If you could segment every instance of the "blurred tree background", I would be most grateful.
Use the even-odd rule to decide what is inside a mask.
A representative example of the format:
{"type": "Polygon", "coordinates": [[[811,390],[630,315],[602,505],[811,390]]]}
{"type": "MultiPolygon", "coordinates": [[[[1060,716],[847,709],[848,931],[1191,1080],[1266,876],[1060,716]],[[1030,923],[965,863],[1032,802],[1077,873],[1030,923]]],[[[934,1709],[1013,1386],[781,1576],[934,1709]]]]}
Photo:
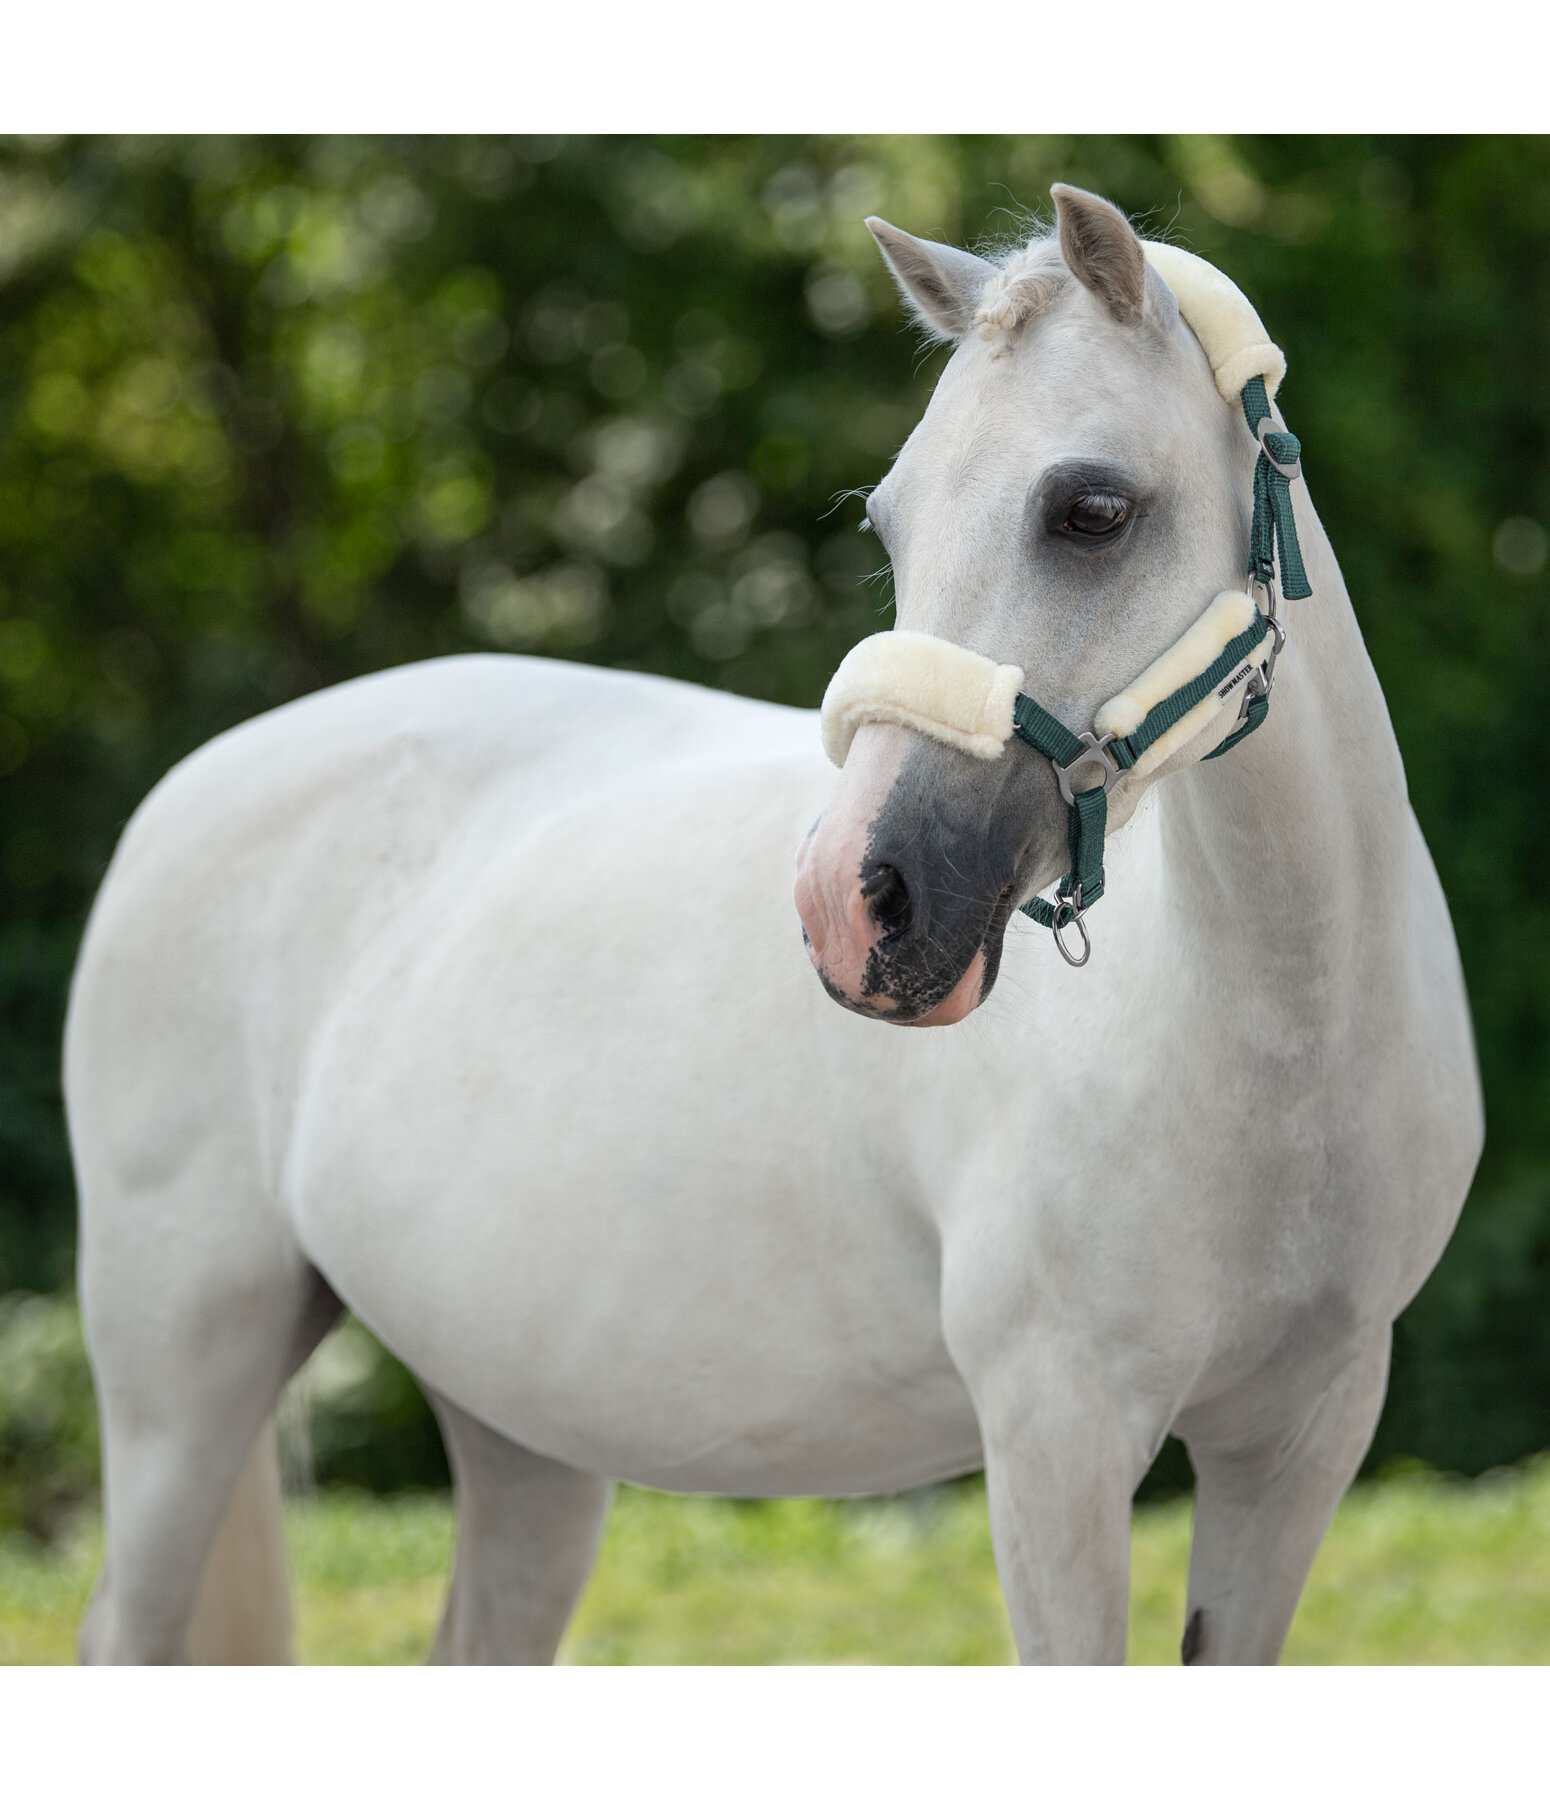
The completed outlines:
{"type": "MultiPolygon", "coordinates": [[[[1470,985],[1489,1110],[1487,1157],[1452,1247],[1399,1329],[1391,1394],[1372,1460],[1403,1454],[1471,1472],[1550,1443],[1550,841],[1539,816],[1547,785],[1546,396],[1550,389],[1550,141],[1538,138],[599,138],[583,139],[11,139],[0,148],[0,1291],[65,1288],[72,1278],[73,1204],[56,1069],[65,990],[84,915],[120,828],[156,778],[212,733],[321,685],[415,658],[486,648],[570,656],[814,706],[836,661],[888,606],[854,489],[875,483],[925,405],[942,353],[921,358],[861,219],[876,210],[916,234],[983,246],[1013,236],[1059,178],[1104,192],[1144,225],[1218,262],[1249,292],[1290,360],[1283,398],[1387,695],[1419,814],[1451,901],[1470,985]]],[[[401,1435],[376,1463],[355,1431],[343,1460],[357,1480],[436,1478],[434,1436],[378,1367],[357,1384],[401,1435]]],[[[64,1340],[32,1307],[29,1342],[64,1340]]]]}

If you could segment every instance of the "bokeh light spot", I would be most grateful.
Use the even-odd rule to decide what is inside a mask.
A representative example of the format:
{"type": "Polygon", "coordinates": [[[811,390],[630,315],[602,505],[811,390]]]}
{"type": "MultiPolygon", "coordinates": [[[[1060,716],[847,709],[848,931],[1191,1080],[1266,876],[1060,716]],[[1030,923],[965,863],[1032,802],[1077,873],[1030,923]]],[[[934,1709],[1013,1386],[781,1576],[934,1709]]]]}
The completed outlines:
{"type": "Polygon", "coordinates": [[[1492,553],[1495,564],[1505,572],[1520,578],[1530,578],[1541,573],[1546,566],[1548,545],[1546,531],[1536,520],[1522,516],[1512,516],[1503,520],[1493,536],[1492,553]]]}

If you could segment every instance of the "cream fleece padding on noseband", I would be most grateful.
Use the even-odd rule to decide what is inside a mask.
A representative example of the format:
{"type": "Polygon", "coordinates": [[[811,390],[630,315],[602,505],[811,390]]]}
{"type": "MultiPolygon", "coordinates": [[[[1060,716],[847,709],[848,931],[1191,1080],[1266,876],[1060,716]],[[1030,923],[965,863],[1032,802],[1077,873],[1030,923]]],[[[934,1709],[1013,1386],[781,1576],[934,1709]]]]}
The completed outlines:
{"type": "Polygon", "coordinates": [[[927,634],[895,629],[863,639],[843,658],[828,687],[822,707],[823,748],[836,766],[843,766],[856,731],[866,722],[888,722],[910,727],[979,759],[998,757],[1012,730],[1014,701],[1022,686],[1022,669],[998,664],[960,645],[927,634]]]}
{"type": "MultiPolygon", "coordinates": [[[[923,633],[895,629],[874,635],[855,645],[837,669],[822,703],[823,748],[836,766],[843,766],[856,731],[867,722],[888,722],[910,727],[979,759],[995,759],[1012,734],[1014,703],[1024,681],[1021,668],[998,664],[958,644],[923,633]]],[[[1231,640],[1252,625],[1256,607],[1245,591],[1230,590],[1219,593],[1199,619],[1120,694],[1107,701],[1097,714],[1096,731],[1128,736],[1155,704],[1207,669],[1231,640]]],[[[1239,696],[1239,684],[1223,685],[1178,721],[1137,761],[1135,772],[1148,773],[1208,724],[1225,704],[1239,696]]],[[[1264,651],[1258,649],[1248,660],[1263,660],[1264,651]]]]}
{"type": "MultiPolygon", "coordinates": [[[[1209,667],[1232,640],[1251,627],[1257,614],[1255,603],[1243,589],[1221,591],[1194,624],[1125,689],[1101,706],[1094,721],[1096,733],[1125,737],[1135,731],[1152,708],[1209,667]]],[[[1133,772],[1146,775],[1207,726],[1226,703],[1241,701],[1241,684],[1227,685],[1225,680],[1163,734],[1136,762],[1133,772]]],[[[1245,660],[1263,662],[1271,640],[1267,636],[1245,660]]]]}
{"type": "Polygon", "coordinates": [[[1236,408],[1244,385],[1255,374],[1264,377],[1267,398],[1273,399],[1286,370],[1285,356],[1269,339],[1257,312],[1241,290],[1213,265],[1173,245],[1143,241],[1144,255],[1171,289],[1182,314],[1195,333],[1208,357],[1221,397],[1236,408]]]}

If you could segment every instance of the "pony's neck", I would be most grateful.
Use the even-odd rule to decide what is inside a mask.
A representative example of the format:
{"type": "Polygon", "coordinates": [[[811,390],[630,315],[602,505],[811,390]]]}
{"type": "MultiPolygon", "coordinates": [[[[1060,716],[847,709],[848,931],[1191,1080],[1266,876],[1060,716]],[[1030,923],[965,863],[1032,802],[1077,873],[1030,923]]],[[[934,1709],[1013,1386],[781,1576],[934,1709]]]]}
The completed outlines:
{"type": "Polygon", "coordinates": [[[1279,664],[1269,719],[1254,737],[1183,781],[1163,783],[1159,796],[1170,900],[1184,914],[1180,925],[1211,955],[1247,952],[1306,973],[1312,996],[1326,985],[1317,976],[1380,982],[1385,965],[1397,975],[1409,922],[1409,821],[1404,772],[1386,706],[1330,545],[1303,490],[1296,495],[1297,524],[1313,593],[1307,600],[1283,603],[1291,641],[1279,664]]]}

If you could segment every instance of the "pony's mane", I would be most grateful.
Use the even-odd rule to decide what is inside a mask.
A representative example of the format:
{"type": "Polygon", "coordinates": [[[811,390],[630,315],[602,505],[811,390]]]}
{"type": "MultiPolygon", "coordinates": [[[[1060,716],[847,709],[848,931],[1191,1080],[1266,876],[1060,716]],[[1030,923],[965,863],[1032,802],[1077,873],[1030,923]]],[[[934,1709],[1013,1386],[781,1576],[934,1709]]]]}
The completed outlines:
{"type": "Polygon", "coordinates": [[[1004,251],[994,261],[995,273],[982,290],[974,319],[980,338],[990,341],[1017,328],[1046,307],[1063,288],[1070,277],[1060,257],[1054,226],[1039,229],[1029,239],[1004,251]]]}

